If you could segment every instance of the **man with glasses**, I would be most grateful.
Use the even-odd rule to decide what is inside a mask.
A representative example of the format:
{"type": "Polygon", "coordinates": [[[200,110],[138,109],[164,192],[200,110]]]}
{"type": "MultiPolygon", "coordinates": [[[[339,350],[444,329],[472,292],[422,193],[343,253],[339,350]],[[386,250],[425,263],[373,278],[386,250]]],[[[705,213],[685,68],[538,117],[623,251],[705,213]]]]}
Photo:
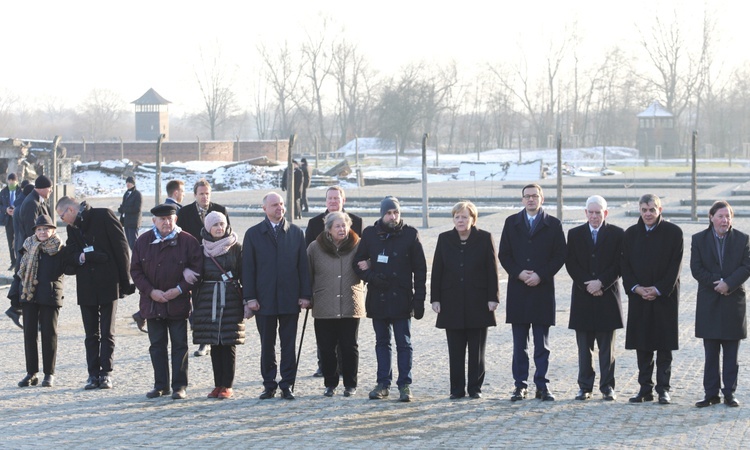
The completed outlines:
{"type": "Polygon", "coordinates": [[[84,201],[79,203],[72,198],[65,196],[57,202],[56,211],[62,221],[67,224],[67,238],[66,245],[69,265],[75,268],[78,303],[80,307],[85,334],[85,345],[88,374],[88,379],[84,389],[109,389],[113,387],[112,379],[115,324],[118,300],[134,292],[129,275],[130,261],[128,241],[121,223],[109,208],[93,208],[84,201]]]}
{"type": "Polygon", "coordinates": [[[533,328],[536,398],[545,401],[555,401],[554,397],[549,388],[549,381],[546,377],[549,360],[549,327],[555,325],[555,298],[554,275],[562,268],[566,258],[565,238],[560,221],[542,210],[544,199],[542,188],[539,184],[528,184],[522,190],[522,201],[524,209],[506,219],[499,246],[499,261],[508,274],[506,309],[506,323],[512,324],[513,340],[512,370],[515,383],[515,389],[510,401],[524,400],[527,395],[529,368],[528,340],[529,330],[533,328]]]}

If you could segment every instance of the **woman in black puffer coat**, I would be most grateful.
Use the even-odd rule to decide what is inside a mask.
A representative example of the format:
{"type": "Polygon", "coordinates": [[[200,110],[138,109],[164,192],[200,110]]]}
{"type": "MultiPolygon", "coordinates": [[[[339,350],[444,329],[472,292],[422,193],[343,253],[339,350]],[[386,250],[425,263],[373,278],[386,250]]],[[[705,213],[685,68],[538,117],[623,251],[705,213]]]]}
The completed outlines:
{"type": "Polygon", "coordinates": [[[201,282],[196,286],[193,298],[193,344],[210,344],[215,387],[208,397],[221,399],[232,397],[235,371],[236,346],[244,343],[245,337],[244,310],[240,285],[242,261],[242,250],[237,236],[227,224],[227,220],[224,214],[215,211],[208,214],[204,220],[204,227],[201,231],[204,259],[204,268],[201,282]]]}

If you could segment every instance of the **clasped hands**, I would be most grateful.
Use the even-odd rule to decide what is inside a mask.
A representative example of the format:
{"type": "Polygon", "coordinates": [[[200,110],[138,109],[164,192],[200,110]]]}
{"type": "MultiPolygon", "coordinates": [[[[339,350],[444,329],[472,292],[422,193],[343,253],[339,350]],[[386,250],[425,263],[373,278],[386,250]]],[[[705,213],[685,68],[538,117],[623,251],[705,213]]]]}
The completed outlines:
{"type": "Polygon", "coordinates": [[[170,290],[164,291],[157,289],[152,290],[150,296],[153,301],[160,303],[166,303],[171,300],[179,296],[181,292],[176,288],[171,288],[170,290]]]}
{"type": "Polygon", "coordinates": [[[603,294],[602,284],[600,280],[589,280],[591,281],[584,282],[587,292],[593,296],[602,296],[603,294]]]}
{"type": "Polygon", "coordinates": [[[518,279],[523,282],[530,287],[534,287],[540,284],[541,280],[538,274],[532,270],[524,270],[518,275],[518,279]]]}
{"type": "Polygon", "coordinates": [[[655,300],[659,295],[658,290],[653,286],[649,287],[639,286],[633,292],[640,296],[645,300],[650,301],[655,300]]]}
{"type": "Polygon", "coordinates": [[[727,283],[722,279],[719,280],[714,282],[714,291],[723,295],[729,295],[730,288],[729,287],[727,283]]]}

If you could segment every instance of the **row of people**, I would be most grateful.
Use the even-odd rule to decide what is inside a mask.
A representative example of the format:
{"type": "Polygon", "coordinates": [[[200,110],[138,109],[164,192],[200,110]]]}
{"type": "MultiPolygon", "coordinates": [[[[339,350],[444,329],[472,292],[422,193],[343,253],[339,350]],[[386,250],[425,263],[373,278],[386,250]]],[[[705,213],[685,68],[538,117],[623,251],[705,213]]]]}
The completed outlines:
{"type": "MultiPolygon", "coordinates": [[[[637,349],[640,391],[630,402],[652,401],[654,387],[661,403],[669,403],[671,352],[677,348],[677,307],[683,235],[679,227],[662,220],[660,198],[649,194],[641,198],[639,223],[625,231],[606,222],[607,202],[599,196],[589,198],[586,205],[587,224],[570,230],[567,246],[558,220],[544,212],[542,187],[534,184],[522,189],[523,211],[506,219],[496,260],[491,234],[476,228],[478,213],[471,202],[462,202],[453,207],[454,229],[439,236],[433,263],[431,303],[438,316],[437,326],[446,329],[451,373],[450,398],[481,397],[487,327],[495,325],[494,311],[499,304],[497,260],[509,274],[506,318],[513,328],[514,346],[512,365],[516,388],[510,400],[518,401],[527,397],[529,331],[533,331],[536,396],[543,400],[555,400],[546,377],[549,354],[549,328],[555,321],[554,276],[564,263],[573,281],[570,328],[575,329],[579,352],[579,401],[591,398],[594,381],[592,357],[595,343],[599,348],[601,373],[599,388],[606,400],[615,400],[614,353],[615,330],[623,326],[619,281],[622,274],[630,304],[625,348],[637,349]],[[464,373],[466,348],[469,354],[468,385],[464,373]],[[656,385],[652,380],[656,352],[656,385]]],[[[228,269],[211,257],[221,274],[218,280],[203,279],[212,285],[210,314],[212,322],[223,315],[229,296],[243,299],[245,318],[254,314],[261,339],[261,369],[265,387],[261,398],[272,398],[277,388],[290,400],[296,374],[294,347],[299,309],[312,306],[327,396],[334,395],[340,374],[344,375],[345,396],[356,393],[358,324],[362,315],[363,279],[368,285],[365,310],[376,333],[377,383],[369,398],[386,398],[391,385],[391,334],[395,335],[399,375],[397,381],[401,401],[411,401],[411,317],[421,318],[424,313],[426,263],[418,232],[401,221],[398,200],[389,196],[381,204],[381,218],[359,236],[351,230],[351,216],[341,211],[326,215],[325,228],[308,247],[299,228],[284,221],[285,206],[279,194],[271,193],[262,200],[266,219],[247,231],[241,252],[235,234],[233,245],[242,263],[228,269]],[[276,382],[275,342],[277,330],[281,341],[281,380],[276,382]],[[336,346],[341,350],[341,369],[337,363],[336,346]]],[[[706,348],[705,397],[697,406],[706,406],[720,402],[718,364],[720,349],[724,351],[725,404],[736,407],[736,349],[744,334],[744,290],[740,288],[750,274],[747,236],[731,228],[732,208],[724,201],[711,208],[709,230],[694,237],[691,268],[700,285],[698,303],[697,336],[704,338],[706,348]],[[727,327],[726,315],[741,319],[727,327]],[[704,292],[706,282],[715,294],[704,292]],[[725,302],[720,296],[732,296],[732,302],[725,302]]],[[[155,387],[148,396],[160,396],[174,389],[174,398],[184,398],[187,384],[187,327],[180,324],[189,312],[191,283],[184,279],[185,268],[205,275],[206,259],[199,268],[193,245],[181,245],[180,230],[174,223],[175,207],[163,205],[154,209],[154,228],[137,239],[149,244],[142,252],[154,254],[154,249],[189,251],[176,258],[158,252],[145,259],[159,270],[146,276],[135,250],[131,272],[141,293],[141,312],[155,328],[150,347],[155,374],[155,387]],[[168,386],[167,330],[173,340],[172,381],[168,386]],[[171,287],[147,284],[148,278],[171,287]]],[[[234,367],[234,346],[245,338],[240,319],[229,343],[207,339],[206,344],[229,346],[231,350],[220,349],[214,364],[216,387],[211,396],[230,396],[234,367]]],[[[202,232],[204,257],[208,242],[232,239],[226,216],[208,214],[202,232]]],[[[206,286],[200,283],[193,294],[193,307],[199,312],[200,294],[206,286]]],[[[57,211],[64,222],[71,206],[62,199],[57,211]]],[[[81,251],[77,262],[85,261],[86,251],[81,251]]]]}

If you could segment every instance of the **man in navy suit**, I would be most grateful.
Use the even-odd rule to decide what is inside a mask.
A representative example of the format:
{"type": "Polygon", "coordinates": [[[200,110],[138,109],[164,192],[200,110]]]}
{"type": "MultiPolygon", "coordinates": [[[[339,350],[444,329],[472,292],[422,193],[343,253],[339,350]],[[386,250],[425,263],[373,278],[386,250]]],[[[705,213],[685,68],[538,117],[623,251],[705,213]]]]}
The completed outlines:
{"type": "Polygon", "coordinates": [[[576,331],[579,364],[578,379],[579,390],[575,400],[587,400],[591,398],[595,377],[592,358],[595,344],[598,346],[600,374],[599,387],[604,400],[616,400],[615,385],[615,332],[624,326],[621,302],[621,294],[620,263],[622,252],[623,229],[606,222],[608,212],[606,199],[598,195],[587,198],[585,210],[587,222],[570,230],[568,234],[566,268],[573,281],[569,324],[569,328],[576,331]]]}

